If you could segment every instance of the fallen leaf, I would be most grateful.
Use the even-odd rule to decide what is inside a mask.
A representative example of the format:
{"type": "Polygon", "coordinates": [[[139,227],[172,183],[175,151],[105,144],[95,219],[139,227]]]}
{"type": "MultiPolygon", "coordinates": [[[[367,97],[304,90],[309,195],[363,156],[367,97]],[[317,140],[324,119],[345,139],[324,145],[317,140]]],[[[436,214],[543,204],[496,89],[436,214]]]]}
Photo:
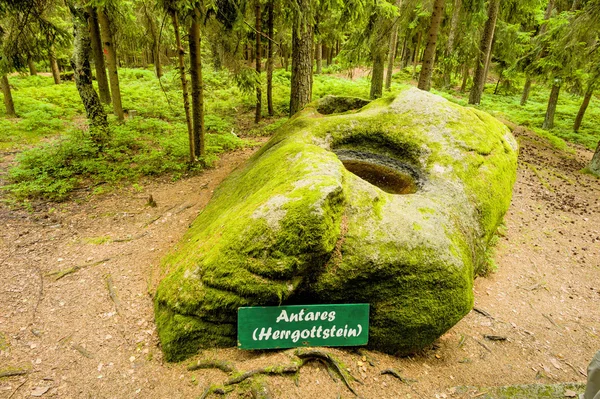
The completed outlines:
{"type": "Polygon", "coordinates": [[[565,397],[576,397],[577,395],[578,394],[574,391],[570,390],[566,390],[564,394],[565,397]]]}
{"type": "Polygon", "coordinates": [[[44,386],[46,387],[37,387],[31,391],[31,396],[37,397],[40,397],[46,393],[50,388],[49,386],[44,386]]]}

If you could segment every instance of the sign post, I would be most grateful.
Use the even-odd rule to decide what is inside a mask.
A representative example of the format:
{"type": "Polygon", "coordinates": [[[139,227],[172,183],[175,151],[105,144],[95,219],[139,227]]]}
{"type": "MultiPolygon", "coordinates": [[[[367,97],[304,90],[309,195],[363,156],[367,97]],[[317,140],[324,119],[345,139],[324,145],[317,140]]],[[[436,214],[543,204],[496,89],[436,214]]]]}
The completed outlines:
{"type": "Polygon", "coordinates": [[[299,305],[264,307],[243,307],[238,309],[238,349],[266,349],[289,348],[305,346],[359,346],[368,344],[369,312],[369,304],[331,304],[327,305],[299,305]]]}

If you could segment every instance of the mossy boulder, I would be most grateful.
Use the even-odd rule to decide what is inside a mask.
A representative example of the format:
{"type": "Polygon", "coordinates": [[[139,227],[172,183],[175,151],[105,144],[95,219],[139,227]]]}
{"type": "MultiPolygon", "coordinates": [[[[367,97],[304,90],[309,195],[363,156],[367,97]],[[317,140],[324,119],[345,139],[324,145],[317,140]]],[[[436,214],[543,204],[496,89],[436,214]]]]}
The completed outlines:
{"type": "Polygon", "coordinates": [[[507,128],[487,113],[455,105],[440,97],[415,89],[408,89],[393,97],[376,100],[356,111],[364,102],[351,99],[317,101],[286,123],[260,151],[221,184],[211,200],[183,238],[161,263],[161,280],[155,296],[155,310],[158,332],[167,360],[176,361],[196,353],[201,347],[236,346],[236,313],[239,306],[365,302],[371,304],[369,347],[389,353],[406,354],[429,345],[470,311],[473,303],[472,282],[485,261],[488,244],[509,205],[516,174],[517,144],[507,128]],[[336,113],[324,116],[319,110],[334,108],[336,113]]]}

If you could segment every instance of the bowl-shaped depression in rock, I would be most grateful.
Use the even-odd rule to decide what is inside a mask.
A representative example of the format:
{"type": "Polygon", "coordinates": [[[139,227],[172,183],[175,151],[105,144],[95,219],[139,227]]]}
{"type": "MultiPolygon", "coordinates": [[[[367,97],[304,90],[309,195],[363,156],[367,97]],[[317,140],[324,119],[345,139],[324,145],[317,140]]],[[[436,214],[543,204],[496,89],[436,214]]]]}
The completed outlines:
{"type": "Polygon", "coordinates": [[[368,302],[371,306],[369,346],[387,353],[406,354],[427,346],[458,322],[473,306],[473,276],[482,267],[489,242],[508,207],[516,174],[517,144],[507,128],[485,112],[455,105],[440,97],[415,89],[406,89],[397,96],[370,102],[330,97],[314,102],[284,125],[263,148],[219,186],[211,200],[182,239],[161,264],[155,302],[157,328],[166,360],[180,360],[207,346],[236,346],[236,314],[238,307],[289,304],[368,302]],[[325,116],[318,109],[336,112],[325,116]]]}

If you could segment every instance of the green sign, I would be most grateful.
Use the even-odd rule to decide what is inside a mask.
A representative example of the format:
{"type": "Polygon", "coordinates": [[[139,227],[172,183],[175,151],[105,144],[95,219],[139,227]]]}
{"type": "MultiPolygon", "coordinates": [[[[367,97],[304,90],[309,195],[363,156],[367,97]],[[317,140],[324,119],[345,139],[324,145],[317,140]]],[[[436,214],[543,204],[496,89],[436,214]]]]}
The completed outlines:
{"type": "Polygon", "coordinates": [[[369,304],[331,304],[329,305],[301,305],[266,307],[243,307],[238,309],[238,348],[243,349],[263,349],[286,348],[305,346],[353,346],[366,345],[368,341],[369,313],[369,304]]]}

